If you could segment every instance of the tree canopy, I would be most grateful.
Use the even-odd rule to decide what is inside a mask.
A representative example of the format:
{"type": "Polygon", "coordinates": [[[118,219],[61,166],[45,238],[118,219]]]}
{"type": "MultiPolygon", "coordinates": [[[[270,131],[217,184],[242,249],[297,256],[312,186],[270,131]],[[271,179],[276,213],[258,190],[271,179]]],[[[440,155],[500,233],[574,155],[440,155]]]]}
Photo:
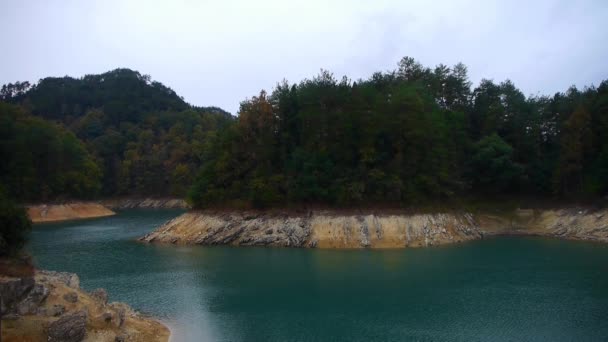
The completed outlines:
{"type": "Polygon", "coordinates": [[[48,198],[102,196],[187,196],[196,207],[230,206],[235,207],[260,207],[311,204],[346,206],[373,204],[407,205],[425,201],[441,201],[459,196],[485,197],[502,195],[553,198],[601,198],[608,194],[608,81],[580,90],[574,87],[550,96],[526,96],[510,81],[496,82],[486,79],[473,87],[465,65],[426,67],[410,57],[404,57],[393,71],[375,73],[366,79],[338,78],[323,69],[318,75],[294,84],[282,81],[269,93],[264,91],[242,102],[236,118],[217,107],[198,107],[190,105],[169,88],[135,71],[120,68],[100,75],[41,79],[38,83],[16,82],[0,88],[0,134],[3,162],[0,174],[9,194],[21,200],[43,200],[48,198]]]}
{"type": "Polygon", "coordinates": [[[66,197],[87,198],[96,195],[100,189],[101,171],[80,140],[72,133],[60,126],[27,114],[20,107],[0,102],[0,166],[0,178],[10,197],[24,201],[31,201],[53,199],[59,197],[66,197]]]}
{"type": "MultiPolygon", "coordinates": [[[[14,181],[10,181],[12,188],[11,192],[21,199],[38,200],[61,197],[120,196],[144,195],[157,196],[185,196],[202,161],[201,156],[206,145],[207,136],[214,134],[233,119],[230,114],[217,107],[195,107],[188,104],[171,89],[158,82],[152,81],[150,77],[128,69],[118,69],[99,75],[88,75],[78,79],[69,77],[41,79],[35,86],[23,81],[2,87],[3,100],[20,106],[20,111],[36,117],[27,121],[30,126],[53,122],[52,126],[71,131],[70,139],[77,141],[87,155],[87,165],[80,168],[82,172],[95,180],[89,188],[78,186],[82,191],[66,188],[75,184],[77,176],[61,171],[66,184],[57,186],[52,190],[39,192],[38,184],[32,183],[30,187],[23,187],[14,181]]],[[[40,166],[43,161],[48,161],[49,165],[60,165],[64,162],[47,149],[36,147],[27,153],[39,154],[32,157],[40,166]]],[[[42,143],[57,133],[44,136],[28,136],[14,133],[25,145],[29,141],[42,143]]],[[[39,167],[31,177],[48,173],[46,168],[39,167]]],[[[0,107],[0,114],[8,117],[9,106],[0,107]]],[[[18,171],[21,166],[14,166],[15,174],[27,175],[18,171]]],[[[19,158],[20,153],[15,152],[11,160],[19,158]]]]}
{"type": "Polygon", "coordinates": [[[498,83],[483,79],[477,87],[471,88],[465,65],[425,67],[408,56],[400,61],[396,70],[385,73],[376,73],[366,80],[337,79],[328,71],[296,84],[279,83],[270,95],[263,91],[242,103],[235,123],[216,136],[190,194],[191,202],[200,207],[223,205],[258,207],[307,203],[336,205],[383,204],[411,204],[423,200],[443,200],[457,195],[492,196],[499,194],[553,197],[605,197],[608,183],[607,150],[608,82],[581,91],[573,87],[565,93],[557,93],[553,97],[525,96],[510,80],[498,83]]]}
{"type": "Polygon", "coordinates": [[[19,206],[12,200],[8,198],[3,188],[0,188],[0,257],[5,256],[14,256],[22,249],[26,242],[30,233],[32,224],[24,208],[19,206]]]}

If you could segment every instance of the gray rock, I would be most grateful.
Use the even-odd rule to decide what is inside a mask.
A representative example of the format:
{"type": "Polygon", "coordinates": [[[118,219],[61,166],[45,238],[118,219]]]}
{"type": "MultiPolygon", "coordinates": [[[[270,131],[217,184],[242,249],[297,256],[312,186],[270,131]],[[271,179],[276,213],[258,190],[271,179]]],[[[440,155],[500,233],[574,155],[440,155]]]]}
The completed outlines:
{"type": "Polygon", "coordinates": [[[67,301],[68,302],[72,303],[76,303],[78,300],[78,296],[76,292],[69,292],[63,296],[63,299],[67,301]]]}
{"type": "Polygon", "coordinates": [[[18,320],[20,316],[16,314],[12,313],[10,314],[4,315],[2,316],[2,320],[18,320]]]}
{"type": "Polygon", "coordinates": [[[48,342],[80,342],[85,338],[86,332],[86,328],[87,314],[83,310],[72,314],[65,315],[56,321],[50,324],[48,330],[48,342]]]}
{"type": "Polygon", "coordinates": [[[127,341],[128,337],[128,335],[127,335],[123,333],[124,334],[121,334],[116,336],[114,341],[117,342],[123,342],[127,341]]]}
{"type": "Polygon", "coordinates": [[[114,302],[108,305],[118,314],[118,318],[115,323],[117,324],[119,328],[122,327],[127,317],[127,305],[123,303],[118,302],[114,302]]]}
{"type": "Polygon", "coordinates": [[[0,296],[2,299],[0,309],[0,314],[5,315],[17,312],[17,306],[27,295],[33,288],[35,284],[34,278],[28,277],[30,278],[16,278],[10,279],[0,282],[0,296]]]}
{"type": "Polygon", "coordinates": [[[108,312],[106,312],[102,314],[102,318],[104,322],[109,323],[111,322],[113,317],[112,313],[108,312]]]}
{"type": "Polygon", "coordinates": [[[55,278],[64,283],[68,286],[75,289],[80,289],[79,283],[80,285],[79,276],[73,273],[64,272],[46,271],[42,270],[37,273],[49,278],[55,278]]]}
{"type": "Polygon", "coordinates": [[[38,313],[39,308],[41,304],[45,301],[49,294],[49,289],[41,284],[35,284],[31,291],[27,295],[21,302],[17,304],[16,310],[19,315],[23,315],[34,314],[38,313]]]}
{"type": "Polygon", "coordinates": [[[105,289],[101,288],[99,288],[90,292],[91,297],[103,303],[103,304],[107,304],[108,300],[108,295],[105,289]]]}
{"type": "Polygon", "coordinates": [[[66,311],[65,306],[58,304],[54,304],[53,307],[46,311],[49,316],[57,317],[62,315],[66,311]]]}

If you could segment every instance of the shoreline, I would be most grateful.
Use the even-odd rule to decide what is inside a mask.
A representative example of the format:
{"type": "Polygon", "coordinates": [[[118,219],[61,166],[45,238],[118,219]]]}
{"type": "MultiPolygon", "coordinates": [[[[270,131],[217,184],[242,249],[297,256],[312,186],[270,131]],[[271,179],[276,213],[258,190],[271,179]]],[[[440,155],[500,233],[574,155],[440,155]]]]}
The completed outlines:
{"type": "Polygon", "coordinates": [[[341,248],[346,249],[377,248],[402,248],[423,247],[482,239],[487,236],[508,235],[532,235],[608,243],[608,209],[563,208],[559,209],[520,209],[500,213],[455,211],[420,214],[414,214],[409,211],[383,213],[375,210],[373,214],[329,210],[315,211],[242,211],[192,210],[167,222],[138,240],[142,242],[183,245],[209,245],[254,246],[308,248],[341,248]]]}
{"type": "Polygon", "coordinates": [[[32,222],[36,224],[41,223],[51,223],[85,219],[106,217],[116,215],[116,210],[137,209],[189,209],[189,205],[183,199],[175,198],[161,198],[137,197],[130,198],[115,198],[86,201],[76,201],[54,202],[31,204],[24,205],[32,222]]]}
{"type": "Polygon", "coordinates": [[[55,341],[74,340],[78,335],[78,340],[121,341],[132,341],[139,342],[150,341],[165,342],[171,340],[173,331],[164,320],[138,312],[125,303],[108,301],[108,293],[103,289],[88,291],[81,288],[79,276],[73,273],[49,271],[33,268],[28,260],[0,260],[5,267],[0,275],[0,293],[4,299],[2,309],[2,337],[10,341],[42,341],[51,340],[55,341]]]}
{"type": "Polygon", "coordinates": [[[69,202],[62,204],[49,204],[27,205],[25,206],[32,223],[46,223],[95,218],[112,216],[116,214],[115,212],[95,202],[69,202]]]}

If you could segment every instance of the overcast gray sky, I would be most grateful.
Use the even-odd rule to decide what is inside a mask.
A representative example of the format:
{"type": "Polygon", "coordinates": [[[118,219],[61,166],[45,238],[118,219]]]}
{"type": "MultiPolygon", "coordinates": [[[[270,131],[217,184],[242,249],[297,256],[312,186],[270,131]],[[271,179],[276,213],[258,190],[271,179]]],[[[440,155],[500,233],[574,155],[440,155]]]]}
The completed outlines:
{"type": "Polygon", "coordinates": [[[346,75],[353,79],[368,77],[372,72],[393,70],[401,56],[412,56],[428,67],[441,63],[452,65],[460,61],[468,65],[471,80],[476,84],[482,77],[500,81],[509,78],[526,94],[548,94],[566,90],[570,85],[585,86],[608,79],[608,0],[583,1],[540,0],[534,1],[400,1],[312,0],[298,1],[276,0],[236,1],[174,0],[170,1],[86,0],[0,0],[0,31],[2,35],[2,49],[0,53],[0,84],[21,80],[35,81],[47,76],[80,76],[125,67],[137,70],[172,88],[190,103],[203,106],[216,105],[236,114],[240,101],[264,89],[271,90],[283,77],[293,83],[314,76],[322,68],[332,71],[339,77],[346,75]]]}

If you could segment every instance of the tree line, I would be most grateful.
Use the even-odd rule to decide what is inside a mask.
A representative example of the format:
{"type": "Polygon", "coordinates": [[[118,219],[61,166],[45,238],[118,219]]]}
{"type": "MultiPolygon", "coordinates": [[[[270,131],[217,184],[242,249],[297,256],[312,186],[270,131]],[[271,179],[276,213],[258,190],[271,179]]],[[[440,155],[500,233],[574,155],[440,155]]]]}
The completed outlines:
{"type": "Polygon", "coordinates": [[[491,198],[502,195],[554,198],[602,198],[608,191],[608,81],[580,90],[574,87],[550,96],[526,96],[510,81],[483,80],[473,88],[464,65],[426,67],[406,56],[393,71],[375,73],[366,79],[337,78],[328,71],[295,84],[280,81],[270,94],[264,91],[242,102],[236,118],[216,107],[192,107],[169,88],[135,71],[120,68],[100,75],[41,79],[35,86],[23,81],[3,86],[0,91],[0,152],[4,162],[0,168],[0,177],[9,197],[24,201],[103,196],[187,196],[196,207],[261,207],[312,204],[336,206],[354,206],[370,204],[409,205],[425,201],[441,201],[462,197],[491,198]]]}
{"type": "Polygon", "coordinates": [[[216,107],[197,107],[189,105],[171,89],[158,82],[151,81],[150,77],[128,69],[118,69],[99,75],[88,75],[81,78],[64,77],[43,79],[33,86],[26,81],[2,86],[0,94],[1,133],[3,160],[7,161],[0,169],[0,178],[6,186],[10,196],[21,201],[36,201],[103,196],[185,196],[202,162],[201,156],[210,137],[234,120],[230,114],[216,107]]]}
{"type": "Polygon", "coordinates": [[[595,198],[606,195],[608,188],[608,81],[579,91],[574,87],[552,96],[525,96],[510,80],[498,83],[484,79],[473,89],[465,65],[426,67],[406,56],[394,71],[374,74],[366,80],[337,79],[328,71],[296,84],[283,81],[269,94],[264,91],[242,103],[236,122],[215,137],[201,170],[189,194],[190,200],[198,207],[218,206],[259,207],[296,204],[325,204],[343,206],[370,204],[410,205],[423,201],[443,200],[464,195],[486,199],[501,195],[574,198],[595,198]]]}

